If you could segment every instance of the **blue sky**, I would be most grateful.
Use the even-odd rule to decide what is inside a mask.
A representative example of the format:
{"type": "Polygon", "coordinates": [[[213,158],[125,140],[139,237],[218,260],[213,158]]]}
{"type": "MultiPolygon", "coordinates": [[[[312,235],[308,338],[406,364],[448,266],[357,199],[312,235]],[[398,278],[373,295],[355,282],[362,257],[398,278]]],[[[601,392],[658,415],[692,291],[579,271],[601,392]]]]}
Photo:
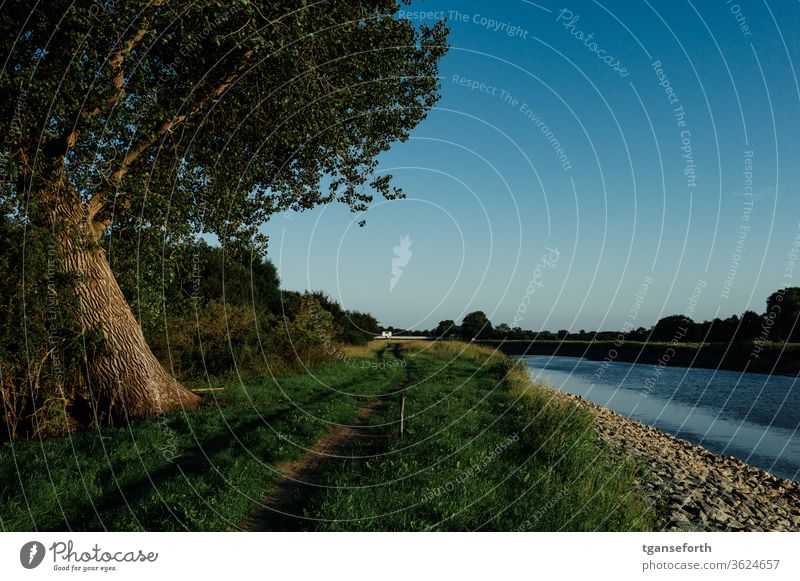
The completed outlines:
{"type": "Polygon", "coordinates": [[[795,272],[787,261],[800,227],[800,92],[795,67],[800,67],[800,8],[797,3],[642,1],[549,3],[515,0],[492,2],[429,0],[412,4],[407,11],[443,12],[450,19],[452,48],[441,64],[442,100],[406,143],[398,144],[381,159],[381,171],[392,173],[407,199],[389,202],[376,199],[363,229],[345,207],[333,205],[294,215],[276,215],[263,229],[270,237],[270,253],[286,289],[322,289],[349,308],[373,312],[384,325],[428,328],[480,308],[495,324],[508,321],[530,329],[620,329],[638,300],[636,326],[649,326],[662,316],[685,313],[699,281],[705,283],[692,316],[697,320],[740,313],[747,307],[762,313],[767,295],[781,286],[800,285],[800,269],[795,272]],[[393,252],[407,234],[412,241],[408,251],[393,252]]]}

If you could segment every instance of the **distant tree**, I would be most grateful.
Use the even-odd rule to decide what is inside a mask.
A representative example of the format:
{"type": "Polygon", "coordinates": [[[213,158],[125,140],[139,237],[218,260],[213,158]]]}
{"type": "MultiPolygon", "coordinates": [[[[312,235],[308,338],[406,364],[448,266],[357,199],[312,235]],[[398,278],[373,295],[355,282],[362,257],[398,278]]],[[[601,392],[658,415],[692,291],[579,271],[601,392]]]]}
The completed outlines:
{"type": "Polygon", "coordinates": [[[512,331],[509,325],[505,323],[501,323],[495,327],[494,332],[495,336],[500,339],[508,338],[512,331]]]}
{"type": "MultiPolygon", "coordinates": [[[[276,268],[270,260],[251,249],[244,251],[230,251],[200,243],[176,249],[175,253],[176,288],[184,298],[189,298],[201,301],[222,300],[226,303],[238,306],[253,306],[264,307],[275,313],[281,312],[281,298],[280,283],[276,268]]],[[[166,288],[162,281],[158,281],[158,290],[163,293],[170,292],[172,288],[166,288]]],[[[130,270],[125,269],[123,276],[126,280],[130,270]]],[[[176,300],[180,297],[166,297],[176,300]]]]}
{"type": "Polygon", "coordinates": [[[569,334],[568,330],[566,330],[562,329],[557,332],[557,338],[562,341],[567,339],[566,338],[570,335],[569,334]]]}
{"type": "Polygon", "coordinates": [[[483,311],[475,311],[465,316],[462,322],[461,329],[462,333],[467,340],[473,338],[480,339],[490,337],[493,331],[491,322],[483,311]]]}
{"type": "Polygon", "coordinates": [[[721,342],[725,343],[734,341],[737,337],[737,333],[739,329],[741,320],[736,314],[726,319],[715,318],[707,334],[707,340],[711,342],[721,342]]]}
{"type": "Polygon", "coordinates": [[[346,323],[339,328],[337,339],[345,343],[358,344],[364,344],[379,333],[380,326],[378,321],[372,314],[349,310],[346,313],[346,323]]]}
{"type": "Polygon", "coordinates": [[[455,332],[455,322],[452,320],[441,320],[438,324],[433,331],[432,335],[439,337],[448,335],[455,332]]]}
{"type": "Polygon", "coordinates": [[[798,319],[800,315],[800,287],[791,287],[778,290],[770,295],[767,300],[767,309],[765,317],[774,321],[771,327],[769,339],[795,342],[800,341],[800,323],[798,319]]]}
{"type": "Polygon", "coordinates": [[[762,316],[751,310],[746,310],[741,317],[741,325],[737,334],[737,339],[744,341],[753,341],[762,333],[762,316]]]}
{"type": "Polygon", "coordinates": [[[589,333],[589,340],[594,341],[606,341],[613,340],[618,337],[618,332],[614,331],[597,331],[599,332],[589,333]]]}
{"type": "Polygon", "coordinates": [[[338,342],[353,344],[363,344],[380,332],[380,327],[376,318],[370,314],[357,311],[346,310],[336,301],[323,292],[319,291],[313,293],[314,297],[324,309],[333,316],[333,324],[334,333],[332,339],[338,342]]]}
{"type": "Polygon", "coordinates": [[[651,340],[656,341],[672,341],[673,339],[684,340],[688,331],[689,326],[694,322],[692,320],[682,315],[673,315],[662,318],[658,321],[654,327],[651,334],[651,340]]]}

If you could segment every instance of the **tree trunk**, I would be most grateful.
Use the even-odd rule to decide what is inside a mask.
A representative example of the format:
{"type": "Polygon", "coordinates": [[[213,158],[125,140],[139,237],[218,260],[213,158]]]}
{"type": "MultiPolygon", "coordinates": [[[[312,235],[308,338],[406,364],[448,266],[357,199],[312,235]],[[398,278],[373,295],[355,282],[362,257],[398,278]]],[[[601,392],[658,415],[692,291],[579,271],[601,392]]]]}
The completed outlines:
{"type": "Polygon", "coordinates": [[[190,409],[196,406],[199,397],[184,387],[166,371],[155,357],[147,344],[140,326],[118,285],[102,247],[98,243],[106,226],[94,221],[95,212],[76,199],[75,203],[57,201],[52,215],[62,250],[61,270],[66,273],[79,273],[76,289],[80,310],[78,318],[84,330],[99,333],[104,340],[97,350],[87,345],[85,373],[96,414],[130,418],[147,416],[174,409],[190,409]]]}

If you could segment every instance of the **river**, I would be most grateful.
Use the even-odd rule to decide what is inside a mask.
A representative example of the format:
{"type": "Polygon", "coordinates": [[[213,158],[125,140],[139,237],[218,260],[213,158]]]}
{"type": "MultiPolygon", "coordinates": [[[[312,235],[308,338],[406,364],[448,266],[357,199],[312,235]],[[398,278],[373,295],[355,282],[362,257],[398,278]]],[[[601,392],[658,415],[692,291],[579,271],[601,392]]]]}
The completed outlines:
{"type": "Polygon", "coordinates": [[[646,364],[594,361],[573,357],[532,355],[520,358],[530,367],[532,378],[562,391],[581,396],[629,418],[638,420],[706,448],[715,454],[732,456],[784,478],[800,480],[800,384],[798,378],[697,368],[662,367],[646,364]]]}

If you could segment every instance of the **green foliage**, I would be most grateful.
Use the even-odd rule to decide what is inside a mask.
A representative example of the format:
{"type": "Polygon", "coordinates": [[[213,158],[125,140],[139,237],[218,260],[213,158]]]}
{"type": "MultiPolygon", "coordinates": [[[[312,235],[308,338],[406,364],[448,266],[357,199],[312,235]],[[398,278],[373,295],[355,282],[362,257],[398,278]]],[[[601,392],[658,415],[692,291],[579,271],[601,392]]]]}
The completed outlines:
{"type": "Polygon", "coordinates": [[[332,345],[332,338],[334,334],[334,316],[324,308],[312,293],[303,293],[292,298],[290,305],[291,319],[284,318],[282,324],[274,332],[274,340],[269,345],[278,352],[283,360],[302,367],[312,367],[321,363],[333,354],[332,345]]]}
{"type": "MultiPolygon", "coordinates": [[[[123,427],[36,442],[24,442],[0,448],[0,521],[4,530],[227,530],[241,527],[257,510],[264,491],[277,481],[279,463],[300,457],[334,425],[366,421],[381,437],[365,438],[353,452],[353,459],[337,463],[321,483],[301,489],[299,501],[311,518],[304,526],[326,530],[646,530],[653,527],[652,516],[634,484],[635,467],[599,450],[588,414],[553,397],[552,393],[528,382],[526,373],[500,354],[461,343],[429,344],[419,353],[404,353],[399,345],[386,346],[372,358],[326,366],[311,374],[304,373],[231,386],[209,398],[200,409],[189,414],[171,413],[123,427]],[[407,430],[404,439],[397,438],[400,390],[405,385],[407,430]],[[358,410],[368,401],[394,394],[368,418],[359,420],[358,410]],[[398,359],[405,365],[376,365],[398,359]],[[15,462],[28,468],[18,474],[15,462]]],[[[308,307],[308,297],[297,297],[308,307]]]]}
{"type": "Polygon", "coordinates": [[[765,316],[770,323],[764,323],[772,326],[772,334],[769,338],[773,340],[800,341],[800,287],[782,288],[770,295],[767,300],[767,310],[765,316]]]}
{"type": "MultiPolygon", "coordinates": [[[[160,259],[145,254],[139,262],[135,253],[123,245],[111,246],[112,266],[117,270],[122,288],[139,319],[154,354],[169,371],[188,384],[214,385],[241,377],[251,378],[263,374],[281,374],[309,367],[319,367],[333,357],[339,343],[364,343],[364,333],[342,333],[334,321],[336,315],[352,318],[366,327],[377,324],[371,315],[345,312],[337,303],[319,294],[282,292],[274,265],[253,251],[228,252],[201,242],[179,246],[165,245],[160,259]]],[[[103,348],[101,339],[89,340],[73,322],[77,302],[71,291],[74,280],[58,271],[59,248],[47,230],[0,216],[0,279],[7,281],[0,305],[1,438],[59,434],[91,423],[90,398],[81,379],[81,367],[87,350],[103,348]]]]}
{"type": "MultiPolygon", "coordinates": [[[[321,365],[334,354],[338,343],[364,344],[366,334],[353,331],[343,332],[342,325],[361,319],[362,324],[377,324],[371,315],[344,311],[340,305],[322,293],[301,293],[280,290],[276,268],[269,260],[260,258],[254,250],[228,252],[201,242],[169,250],[162,269],[162,280],[154,283],[163,290],[162,305],[141,321],[148,341],[157,358],[186,382],[213,381],[269,373],[274,374],[321,365]]],[[[140,280],[137,286],[125,287],[132,303],[137,304],[134,288],[153,287],[153,280],[140,280]]]]}
{"type": "Polygon", "coordinates": [[[401,379],[402,370],[397,367],[374,369],[366,374],[360,366],[337,365],[320,368],[312,375],[306,373],[233,384],[224,391],[210,395],[199,409],[189,414],[174,412],[124,426],[107,428],[39,441],[19,442],[0,446],[0,530],[180,531],[187,530],[229,530],[242,526],[267,488],[279,478],[278,463],[299,458],[334,424],[354,423],[364,399],[393,390],[401,379]]]}
{"type": "MultiPolygon", "coordinates": [[[[422,351],[407,357],[410,389],[405,391],[406,433],[404,439],[368,440],[352,453],[358,460],[340,464],[325,480],[320,497],[310,499],[310,511],[318,529],[337,531],[510,531],[515,530],[538,531],[651,530],[655,519],[636,484],[637,467],[599,449],[589,413],[563,401],[551,391],[531,384],[526,371],[498,353],[457,342],[426,344],[422,351]]],[[[369,418],[369,424],[396,435],[400,401],[397,395],[385,412],[369,418]]]]}
{"type": "Polygon", "coordinates": [[[463,320],[460,328],[461,332],[465,339],[481,339],[491,337],[493,333],[492,325],[485,313],[482,311],[476,311],[466,315],[463,320]]]}
{"type": "Polygon", "coordinates": [[[459,330],[456,326],[454,320],[444,320],[440,321],[433,331],[433,335],[439,337],[448,336],[451,334],[457,334],[459,330]]]}
{"type": "Polygon", "coordinates": [[[272,213],[285,209],[301,210],[337,200],[360,212],[372,200],[370,189],[390,199],[399,195],[387,175],[376,176],[377,156],[393,143],[405,140],[438,99],[438,64],[447,47],[444,22],[418,28],[409,20],[394,17],[401,4],[395,0],[309,3],[300,0],[231,2],[219,0],[183,3],[161,0],[131,0],[103,4],[94,0],[56,0],[36,6],[25,0],[5,1],[0,17],[0,51],[6,60],[0,83],[0,130],[12,137],[4,171],[4,193],[22,209],[29,193],[35,203],[50,203],[47,195],[63,170],[78,200],[93,199],[102,206],[96,218],[110,221],[113,233],[137,238],[146,230],[184,236],[191,232],[215,232],[223,243],[237,238],[250,244],[259,239],[258,228],[272,213]],[[329,188],[321,188],[322,177],[328,176],[329,188]]]}
{"type": "Polygon", "coordinates": [[[0,296],[0,410],[0,439],[36,435],[47,435],[74,429],[77,421],[87,422],[85,401],[88,397],[81,382],[80,365],[84,349],[94,348],[90,339],[84,344],[78,340],[81,331],[72,323],[76,300],[71,290],[74,281],[58,273],[59,251],[51,233],[13,219],[0,212],[0,275],[4,288],[0,296]]]}
{"type": "Polygon", "coordinates": [[[333,334],[333,339],[339,342],[357,345],[363,345],[380,332],[380,325],[373,315],[353,310],[345,310],[335,301],[322,292],[315,292],[314,296],[323,308],[332,314],[334,327],[333,334]]]}

